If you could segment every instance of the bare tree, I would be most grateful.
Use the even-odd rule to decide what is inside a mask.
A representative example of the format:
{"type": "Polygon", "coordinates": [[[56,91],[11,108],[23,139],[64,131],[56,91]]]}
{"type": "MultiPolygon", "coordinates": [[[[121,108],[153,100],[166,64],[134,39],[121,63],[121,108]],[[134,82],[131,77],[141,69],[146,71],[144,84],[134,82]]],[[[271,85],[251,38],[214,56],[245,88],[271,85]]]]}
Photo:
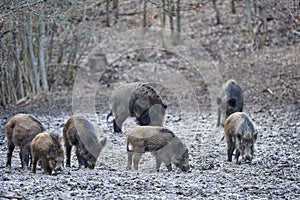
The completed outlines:
{"type": "Polygon", "coordinates": [[[248,40],[250,43],[253,39],[253,31],[252,18],[251,5],[250,0],[245,0],[246,14],[247,19],[248,33],[248,40]]]}
{"type": "Polygon", "coordinates": [[[44,52],[45,34],[45,24],[44,13],[43,9],[41,9],[40,18],[40,27],[39,44],[39,65],[41,74],[41,78],[42,86],[44,91],[48,91],[49,90],[48,85],[46,73],[45,67],[44,52]]]}
{"type": "Polygon", "coordinates": [[[221,24],[221,22],[220,13],[218,8],[216,4],[216,0],[212,0],[213,6],[214,9],[216,13],[216,17],[217,23],[216,22],[217,25],[221,24]]]}
{"type": "Polygon", "coordinates": [[[32,39],[33,35],[33,28],[32,15],[33,14],[29,13],[29,17],[28,21],[30,22],[26,23],[25,29],[26,31],[26,37],[28,42],[28,46],[29,50],[31,63],[32,69],[33,83],[32,81],[34,92],[36,93],[40,91],[40,77],[38,72],[37,65],[36,57],[34,52],[33,41],[32,39]]]}

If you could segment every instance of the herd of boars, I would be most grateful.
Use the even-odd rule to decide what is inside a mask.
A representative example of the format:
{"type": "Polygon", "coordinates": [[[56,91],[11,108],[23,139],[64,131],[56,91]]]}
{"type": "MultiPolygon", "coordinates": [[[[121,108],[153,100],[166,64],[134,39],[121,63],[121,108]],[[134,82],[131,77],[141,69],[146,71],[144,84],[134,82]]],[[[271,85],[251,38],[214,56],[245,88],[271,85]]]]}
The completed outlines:
{"type": "MultiPolygon", "coordinates": [[[[128,159],[127,166],[127,170],[132,170],[132,164],[134,169],[138,171],[138,165],[142,155],[146,152],[150,152],[155,157],[156,163],[156,170],[158,173],[163,162],[168,171],[172,171],[172,164],[185,172],[190,171],[188,147],[172,131],[162,125],[167,107],[163,102],[160,96],[149,84],[143,83],[129,83],[121,86],[114,90],[111,96],[110,103],[110,112],[106,118],[113,116],[113,126],[114,132],[121,132],[123,123],[127,117],[135,117],[138,125],[125,135],[125,139],[128,159]]],[[[15,146],[19,146],[20,150],[19,154],[22,168],[31,168],[32,173],[36,173],[37,164],[40,163],[44,173],[51,174],[63,169],[65,156],[66,154],[66,167],[71,167],[71,154],[72,148],[74,145],[79,168],[83,167],[94,169],[98,158],[107,141],[105,137],[99,140],[97,136],[97,131],[87,118],[79,115],[72,115],[63,126],[63,138],[58,133],[47,131],[39,120],[31,114],[17,114],[8,121],[5,126],[8,146],[6,167],[11,169],[11,159],[15,146]],[[64,144],[63,150],[62,139],[64,144]]],[[[217,99],[218,109],[218,117],[217,126],[223,125],[224,129],[224,135],[227,145],[227,161],[231,162],[234,151],[235,149],[235,162],[240,165],[242,161],[251,162],[254,154],[254,144],[257,138],[257,132],[253,123],[247,114],[243,112],[243,92],[235,80],[229,80],[223,86],[217,99]]]]}

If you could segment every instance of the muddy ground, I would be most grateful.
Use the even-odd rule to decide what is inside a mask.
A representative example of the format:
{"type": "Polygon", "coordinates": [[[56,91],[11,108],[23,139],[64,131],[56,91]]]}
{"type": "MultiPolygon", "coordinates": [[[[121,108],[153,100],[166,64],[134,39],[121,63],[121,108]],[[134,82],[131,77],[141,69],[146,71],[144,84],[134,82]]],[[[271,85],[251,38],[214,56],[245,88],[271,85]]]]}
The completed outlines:
{"type": "MultiPolygon", "coordinates": [[[[108,100],[113,88],[121,82],[134,81],[123,75],[134,66],[142,65],[138,59],[139,53],[131,52],[110,65],[114,70],[107,72],[111,75],[101,81],[95,97],[96,101],[97,124],[100,128],[98,137],[108,137],[108,144],[101,153],[94,170],[84,169],[77,169],[77,160],[73,153],[72,167],[64,169],[62,173],[54,176],[44,175],[39,168],[36,174],[21,170],[17,150],[13,153],[12,170],[8,171],[5,167],[7,148],[4,127],[5,123],[15,114],[21,112],[34,114],[47,128],[62,133],[62,127],[72,113],[72,88],[56,91],[36,97],[27,102],[1,109],[0,162],[0,198],[39,199],[78,199],[82,198],[111,199],[179,199],[183,198],[194,199],[200,198],[211,199],[296,199],[300,198],[300,83],[299,39],[296,35],[291,37],[288,29],[286,35],[273,32],[270,33],[270,45],[260,50],[252,51],[247,48],[245,22],[242,11],[238,10],[237,16],[230,14],[229,5],[224,3],[222,12],[228,16],[220,26],[214,26],[214,12],[210,4],[206,2],[201,10],[184,12],[182,20],[184,20],[183,31],[200,42],[209,53],[220,72],[223,81],[233,77],[239,82],[244,92],[245,100],[245,110],[257,125],[259,135],[255,147],[255,157],[252,164],[237,165],[226,161],[226,145],[222,138],[223,130],[215,127],[216,114],[204,80],[199,72],[176,56],[161,52],[148,50],[150,61],[178,70],[186,79],[195,92],[196,105],[183,107],[175,91],[168,91],[161,94],[170,103],[165,120],[165,126],[171,129],[187,144],[190,154],[191,171],[185,174],[177,169],[169,173],[163,165],[159,174],[155,170],[154,158],[149,154],[144,154],[138,171],[126,171],[126,149],[124,141],[124,134],[113,134],[111,124],[106,124],[106,115],[109,111],[108,100]]],[[[114,31],[125,30],[130,20],[130,27],[140,24],[127,15],[117,25],[109,30],[114,31]]],[[[134,120],[128,119],[122,129],[126,132],[136,125],[134,120]]],[[[274,28],[279,23],[271,22],[270,29],[274,28]]],[[[242,1],[238,1],[239,8],[242,9],[242,1]]]]}

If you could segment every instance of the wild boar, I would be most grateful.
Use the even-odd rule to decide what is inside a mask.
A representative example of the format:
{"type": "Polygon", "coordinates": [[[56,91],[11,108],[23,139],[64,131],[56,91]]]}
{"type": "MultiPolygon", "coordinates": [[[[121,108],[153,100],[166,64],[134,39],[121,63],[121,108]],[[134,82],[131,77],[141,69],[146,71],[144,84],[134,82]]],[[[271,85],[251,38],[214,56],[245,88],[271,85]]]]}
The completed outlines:
{"type": "Polygon", "coordinates": [[[82,166],[87,167],[91,169],[94,169],[97,159],[100,154],[101,150],[103,149],[106,144],[106,137],[99,141],[95,132],[94,126],[88,121],[85,117],[77,115],[72,115],[68,120],[64,126],[63,131],[63,135],[66,152],[66,166],[70,168],[72,146],[76,146],[76,154],[79,165],[79,169],[82,166]]]}
{"type": "Polygon", "coordinates": [[[231,162],[232,160],[232,156],[235,149],[236,149],[235,155],[236,163],[239,164],[241,163],[241,159],[239,159],[240,155],[244,161],[252,161],[254,153],[254,144],[257,138],[257,132],[252,121],[251,120],[245,113],[241,112],[236,112],[232,114],[226,119],[226,120],[224,124],[224,131],[227,144],[227,157],[228,155],[227,161],[231,162]]]}
{"type": "Polygon", "coordinates": [[[11,162],[12,154],[14,150],[15,146],[19,146],[20,150],[19,154],[21,162],[22,169],[27,168],[29,167],[30,149],[30,143],[33,138],[39,133],[40,133],[46,130],[45,129],[41,123],[32,115],[28,114],[18,114],[14,116],[5,124],[7,140],[8,149],[7,154],[7,158],[6,167],[11,168],[11,162]]]}
{"type": "Polygon", "coordinates": [[[138,171],[138,165],[142,155],[146,152],[151,152],[155,156],[156,162],[156,169],[158,173],[161,163],[164,162],[166,166],[168,171],[172,171],[172,163],[174,163],[176,167],[180,168],[181,170],[185,172],[189,170],[189,156],[187,147],[183,144],[181,140],[170,130],[164,127],[156,126],[138,126],[129,132],[126,136],[126,140],[128,159],[127,169],[130,170],[132,166],[132,162],[133,160],[134,169],[138,171]]]}
{"type": "Polygon", "coordinates": [[[143,83],[129,83],[121,86],[114,90],[111,96],[110,102],[110,106],[111,112],[108,114],[107,119],[112,115],[115,117],[113,121],[114,132],[121,132],[123,123],[128,116],[135,117],[139,125],[144,126],[148,125],[157,126],[162,126],[163,124],[164,117],[167,106],[163,103],[161,98],[153,88],[147,84],[143,83]]]}
{"type": "Polygon", "coordinates": [[[218,97],[217,96],[218,112],[217,126],[224,125],[224,122],[228,116],[235,112],[242,112],[243,110],[244,99],[243,98],[243,93],[240,87],[236,82],[236,81],[231,79],[226,82],[223,86],[218,97]]]}
{"type": "Polygon", "coordinates": [[[61,143],[61,139],[58,134],[57,134],[50,132],[50,133],[45,131],[45,132],[40,133],[34,137],[30,144],[32,160],[32,164],[31,168],[33,173],[36,173],[36,169],[37,163],[41,160],[44,173],[49,173],[47,174],[52,175],[53,170],[56,174],[58,172],[56,171],[61,171],[63,167],[64,155],[64,154],[61,143]]]}

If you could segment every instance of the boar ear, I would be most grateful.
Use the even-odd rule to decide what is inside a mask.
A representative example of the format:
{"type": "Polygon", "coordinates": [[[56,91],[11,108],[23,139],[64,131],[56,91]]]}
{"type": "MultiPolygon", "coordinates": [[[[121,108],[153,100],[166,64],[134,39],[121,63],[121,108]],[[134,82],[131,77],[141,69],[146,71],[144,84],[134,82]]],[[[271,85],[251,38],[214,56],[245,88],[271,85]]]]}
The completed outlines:
{"type": "Polygon", "coordinates": [[[216,99],[218,106],[221,102],[221,98],[219,97],[218,97],[216,99]]]}
{"type": "Polygon", "coordinates": [[[237,133],[237,137],[240,141],[241,140],[243,136],[242,133],[238,132],[237,133]]]}

